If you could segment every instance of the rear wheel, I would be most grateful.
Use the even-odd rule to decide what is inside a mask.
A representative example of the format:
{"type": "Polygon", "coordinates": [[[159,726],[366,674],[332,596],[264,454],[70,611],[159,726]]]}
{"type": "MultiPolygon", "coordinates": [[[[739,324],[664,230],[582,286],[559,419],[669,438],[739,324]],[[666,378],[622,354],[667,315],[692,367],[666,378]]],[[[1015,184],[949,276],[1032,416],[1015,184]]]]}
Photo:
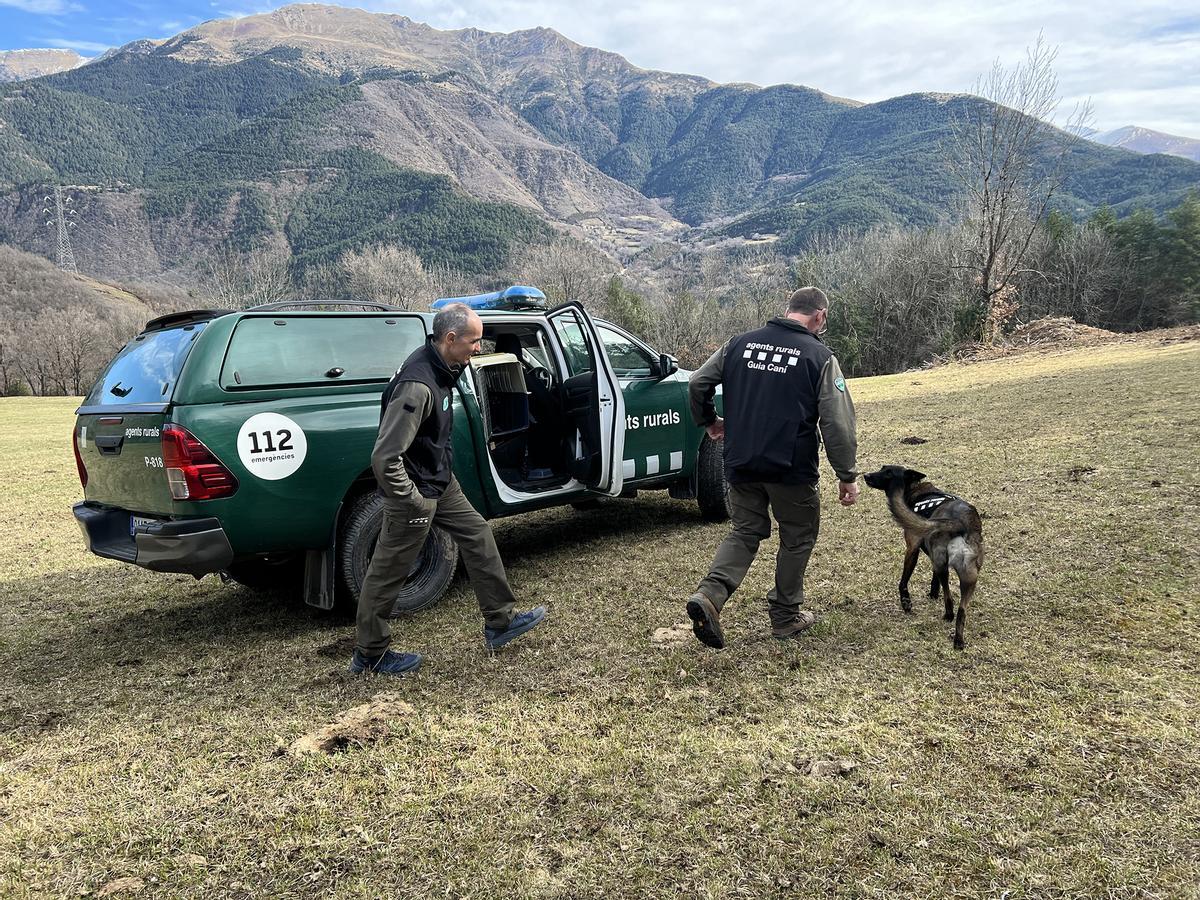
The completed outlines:
{"type": "MultiPolygon", "coordinates": [[[[456,569],[458,554],[457,544],[449,534],[437,526],[433,526],[405,584],[395,599],[392,615],[424,609],[439,600],[452,580],[456,569]]],[[[356,603],[383,524],[384,499],[372,492],[355,501],[342,526],[338,549],[338,561],[344,585],[356,603]]]]}
{"type": "Polygon", "coordinates": [[[714,441],[706,436],[702,440],[697,463],[697,484],[696,493],[698,505],[703,516],[711,521],[721,521],[729,518],[728,489],[724,473],[723,442],[714,441]]]}

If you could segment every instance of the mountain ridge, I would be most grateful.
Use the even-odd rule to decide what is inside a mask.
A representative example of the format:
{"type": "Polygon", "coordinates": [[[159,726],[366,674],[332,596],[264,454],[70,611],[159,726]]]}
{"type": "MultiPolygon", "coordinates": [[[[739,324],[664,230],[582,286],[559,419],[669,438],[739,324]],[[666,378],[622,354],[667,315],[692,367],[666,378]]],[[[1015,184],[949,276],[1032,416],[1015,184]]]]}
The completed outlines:
{"type": "Polygon", "coordinates": [[[1117,147],[1141,154],[1160,153],[1176,156],[1195,161],[1200,161],[1200,139],[1171,134],[1139,126],[1130,125],[1104,132],[1088,135],[1088,139],[1108,146],[1117,147]]]}
{"type": "Polygon", "coordinates": [[[55,48],[24,48],[11,50],[0,50],[0,83],[19,81],[69,70],[88,63],[91,59],[80,55],[75,50],[55,48]]]}
{"type": "MultiPolygon", "coordinates": [[[[470,28],[443,32],[402,16],[308,4],[245,18],[207,22],[166,40],[132,42],[86,66],[0,89],[0,182],[10,186],[0,201],[0,236],[28,242],[45,233],[30,212],[38,183],[88,184],[98,218],[108,206],[138,217],[146,258],[177,266],[192,227],[198,251],[223,238],[242,248],[281,240],[309,261],[382,234],[360,215],[328,204],[353,201],[399,219],[391,235],[409,234],[416,221],[435,227],[410,207],[377,207],[358,193],[371,184],[400,187],[475,221],[504,223],[502,244],[538,233],[526,216],[563,228],[624,259],[656,243],[773,235],[784,249],[801,246],[811,233],[885,223],[934,224],[951,214],[954,185],[944,158],[952,121],[984,101],[969,95],[923,92],[866,104],[799,85],[718,84],[705,78],[639,68],[618,54],[581,45],[545,27],[504,34],[470,28]],[[343,229],[315,228],[312,216],[321,210],[343,229]]],[[[1200,165],[1086,143],[1078,149],[1059,206],[1078,218],[1101,206],[1167,208],[1200,183],[1200,165]]],[[[499,244],[480,257],[464,245],[469,229],[453,245],[476,265],[497,258],[499,244]]]]}

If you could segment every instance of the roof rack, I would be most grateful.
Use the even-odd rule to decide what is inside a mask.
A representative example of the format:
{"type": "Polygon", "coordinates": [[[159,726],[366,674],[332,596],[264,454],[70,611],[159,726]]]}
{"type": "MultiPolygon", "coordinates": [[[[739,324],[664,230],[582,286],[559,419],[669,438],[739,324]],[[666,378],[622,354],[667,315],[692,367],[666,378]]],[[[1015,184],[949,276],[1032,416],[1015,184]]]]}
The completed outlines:
{"type": "Polygon", "coordinates": [[[278,311],[282,310],[316,306],[327,307],[344,307],[367,308],[380,311],[391,312],[410,312],[402,307],[377,302],[337,300],[335,301],[284,301],[262,304],[247,308],[242,311],[278,311]]]}

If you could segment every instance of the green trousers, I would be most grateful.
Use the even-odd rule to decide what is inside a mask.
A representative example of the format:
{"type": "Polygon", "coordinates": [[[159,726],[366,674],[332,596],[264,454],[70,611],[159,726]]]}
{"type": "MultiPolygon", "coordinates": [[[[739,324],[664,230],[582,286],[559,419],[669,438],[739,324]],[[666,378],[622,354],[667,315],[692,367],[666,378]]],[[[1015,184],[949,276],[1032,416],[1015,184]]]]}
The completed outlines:
{"type": "Polygon", "coordinates": [[[390,619],[395,599],[408,577],[422,549],[431,526],[436,525],[448,532],[456,541],[486,624],[493,628],[506,628],[512,619],[515,600],[490,526],[468,501],[456,479],[452,480],[442,498],[432,501],[415,493],[406,501],[387,497],[382,529],[360,592],[357,611],[357,647],[364,655],[378,656],[388,649],[391,641],[390,619]]]}
{"type": "Polygon", "coordinates": [[[733,529],[718,548],[709,573],[697,588],[720,610],[742,582],[757,553],[761,541],[771,535],[771,514],[779,525],[780,539],[776,562],[775,587],[767,594],[768,607],[772,628],[778,631],[793,623],[804,602],[803,578],[819,532],[820,508],[818,487],[815,483],[794,485],[767,483],[729,484],[728,492],[733,529]]]}

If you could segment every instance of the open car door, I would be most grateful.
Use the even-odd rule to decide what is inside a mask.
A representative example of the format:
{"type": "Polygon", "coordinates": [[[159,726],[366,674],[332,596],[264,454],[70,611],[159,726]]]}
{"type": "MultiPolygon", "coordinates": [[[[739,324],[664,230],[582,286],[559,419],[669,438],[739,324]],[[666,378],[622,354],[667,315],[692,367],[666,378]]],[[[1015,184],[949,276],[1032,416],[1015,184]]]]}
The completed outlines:
{"type": "Polygon", "coordinates": [[[566,376],[560,386],[564,413],[577,428],[573,477],[594,491],[615,496],[622,492],[625,419],[624,398],[618,381],[593,322],[580,303],[572,301],[555,308],[547,315],[559,344],[566,367],[566,376]]]}

